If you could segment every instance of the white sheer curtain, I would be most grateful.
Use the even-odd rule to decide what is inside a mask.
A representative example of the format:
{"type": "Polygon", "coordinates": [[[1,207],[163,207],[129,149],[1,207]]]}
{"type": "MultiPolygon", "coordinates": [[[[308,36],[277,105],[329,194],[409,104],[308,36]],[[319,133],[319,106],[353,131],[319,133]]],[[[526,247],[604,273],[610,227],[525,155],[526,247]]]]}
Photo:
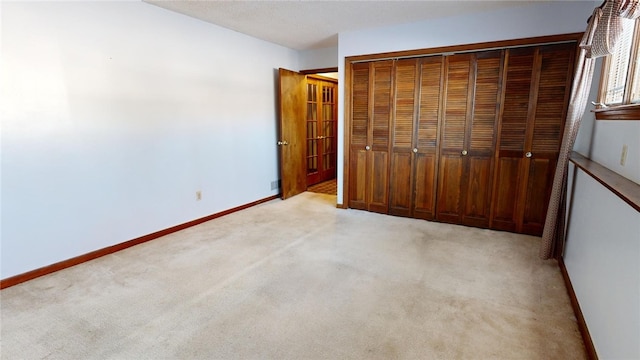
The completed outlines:
{"type": "Polygon", "coordinates": [[[564,242],[565,205],[567,185],[568,162],[587,104],[596,58],[612,54],[622,31],[621,18],[634,19],[640,17],[640,0],[606,0],[601,7],[596,8],[588,22],[587,28],[581,42],[572,88],[565,127],[563,140],[560,151],[542,238],[542,242],[539,255],[543,259],[558,257],[561,253],[564,242]]]}

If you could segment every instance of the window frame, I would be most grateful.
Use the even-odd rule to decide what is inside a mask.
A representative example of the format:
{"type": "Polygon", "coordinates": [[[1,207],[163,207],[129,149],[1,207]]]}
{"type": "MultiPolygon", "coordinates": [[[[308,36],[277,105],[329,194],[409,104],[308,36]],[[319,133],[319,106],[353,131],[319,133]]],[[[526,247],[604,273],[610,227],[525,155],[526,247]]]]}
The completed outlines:
{"type": "Polygon", "coordinates": [[[622,103],[606,105],[606,106],[599,105],[604,103],[608,86],[608,78],[610,71],[612,56],[606,56],[603,60],[601,72],[598,99],[598,105],[594,112],[597,120],[640,120],[640,101],[635,103],[631,103],[631,90],[633,82],[640,83],[640,77],[634,79],[637,64],[634,60],[640,55],[640,19],[636,19],[635,24],[634,31],[632,35],[631,50],[627,72],[627,76],[623,96],[622,103]]]}

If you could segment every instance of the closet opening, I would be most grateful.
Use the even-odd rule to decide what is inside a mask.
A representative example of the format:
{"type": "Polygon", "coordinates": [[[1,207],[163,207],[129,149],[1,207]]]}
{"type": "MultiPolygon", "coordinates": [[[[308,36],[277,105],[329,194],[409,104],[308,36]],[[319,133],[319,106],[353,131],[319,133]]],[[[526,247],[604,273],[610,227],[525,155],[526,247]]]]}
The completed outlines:
{"type": "Polygon", "coordinates": [[[381,213],[540,236],[542,232],[561,143],[572,81],[575,56],[582,34],[576,33],[542,37],[350,57],[345,58],[344,179],[342,203],[345,207],[381,213]]]}

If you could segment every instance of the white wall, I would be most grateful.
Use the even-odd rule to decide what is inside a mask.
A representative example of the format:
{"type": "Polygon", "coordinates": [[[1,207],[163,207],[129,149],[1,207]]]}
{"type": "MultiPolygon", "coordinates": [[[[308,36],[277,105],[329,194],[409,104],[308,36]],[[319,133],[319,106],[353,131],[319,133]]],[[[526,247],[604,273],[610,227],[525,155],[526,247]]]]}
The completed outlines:
{"type": "Polygon", "coordinates": [[[330,47],[328,48],[315,49],[300,51],[300,62],[299,64],[300,70],[320,69],[327,68],[333,68],[338,67],[338,47],[330,47]]]}
{"type": "MultiPolygon", "coordinates": [[[[570,165],[569,191],[570,201],[567,238],[563,258],[599,358],[604,359],[640,359],[640,259],[640,213],[581,170],[570,165]]],[[[640,184],[640,121],[624,121],[596,120],[590,110],[594,107],[589,105],[583,120],[574,149],[604,166],[633,181],[640,184]],[[623,143],[629,146],[625,166],[620,165],[620,157],[623,143]]],[[[601,66],[601,60],[597,62],[589,101],[597,101],[601,66]]]]}
{"type": "Polygon", "coordinates": [[[279,178],[277,162],[275,73],[278,67],[298,69],[298,52],[139,2],[40,2],[14,3],[2,2],[2,226],[2,254],[1,277],[5,278],[276,194],[269,184],[279,178]],[[203,200],[195,201],[196,190],[202,190],[203,200]]]}
{"type": "Polygon", "coordinates": [[[595,121],[593,129],[593,139],[589,157],[593,160],[603,165],[617,173],[639,184],[640,184],[640,119],[637,121],[621,120],[613,121],[595,121]],[[620,164],[622,149],[623,145],[627,145],[627,155],[624,165],[620,164]]]}
{"type": "MultiPolygon", "coordinates": [[[[572,180],[573,201],[570,210],[567,239],[563,258],[577,298],[598,355],[602,359],[640,359],[640,267],[640,213],[611,192],[583,171],[578,170],[572,180]]],[[[570,166],[570,173],[574,172],[574,166],[570,166]]]]}
{"type": "MultiPolygon", "coordinates": [[[[344,58],[349,56],[467,44],[559,34],[582,32],[586,29],[586,20],[601,2],[585,1],[573,2],[535,2],[530,5],[480,13],[420,22],[396,26],[391,26],[365,30],[339,33],[338,61],[340,79],[344,79],[344,58]]],[[[343,160],[340,155],[338,167],[338,202],[342,203],[343,160]]],[[[344,80],[339,83],[339,109],[344,109],[344,80]]],[[[338,153],[344,155],[344,131],[340,131],[338,141],[338,153]]],[[[339,112],[339,128],[344,129],[344,112],[339,112]]]]}

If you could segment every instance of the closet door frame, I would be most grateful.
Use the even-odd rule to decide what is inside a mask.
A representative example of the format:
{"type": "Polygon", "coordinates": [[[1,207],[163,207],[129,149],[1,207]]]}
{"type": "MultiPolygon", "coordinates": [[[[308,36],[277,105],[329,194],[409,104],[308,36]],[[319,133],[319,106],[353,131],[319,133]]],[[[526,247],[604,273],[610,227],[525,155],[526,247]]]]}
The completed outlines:
{"type": "Polygon", "coordinates": [[[352,104],[351,91],[352,76],[351,65],[358,62],[416,57],[443,54],[471,52],[526,46],[540,45],[554,43],[573,42],[577,48],[583,34],[581,31],[580,33],[573,33],[529,38],[451,46],[386,53],[361,55],[346,57],[344,67],[345,73],[343,82],[344,86],[343,126],[339,127],[339,131],[342,131],[343,137],[343,147],[342,158],[343,162],[342,191],[342,198],[337,200],[339,208],[349,208],[349,172],[350,166],[349,151],[351,142],[350,137],[351,121],[350,116],[352,104]]]}

